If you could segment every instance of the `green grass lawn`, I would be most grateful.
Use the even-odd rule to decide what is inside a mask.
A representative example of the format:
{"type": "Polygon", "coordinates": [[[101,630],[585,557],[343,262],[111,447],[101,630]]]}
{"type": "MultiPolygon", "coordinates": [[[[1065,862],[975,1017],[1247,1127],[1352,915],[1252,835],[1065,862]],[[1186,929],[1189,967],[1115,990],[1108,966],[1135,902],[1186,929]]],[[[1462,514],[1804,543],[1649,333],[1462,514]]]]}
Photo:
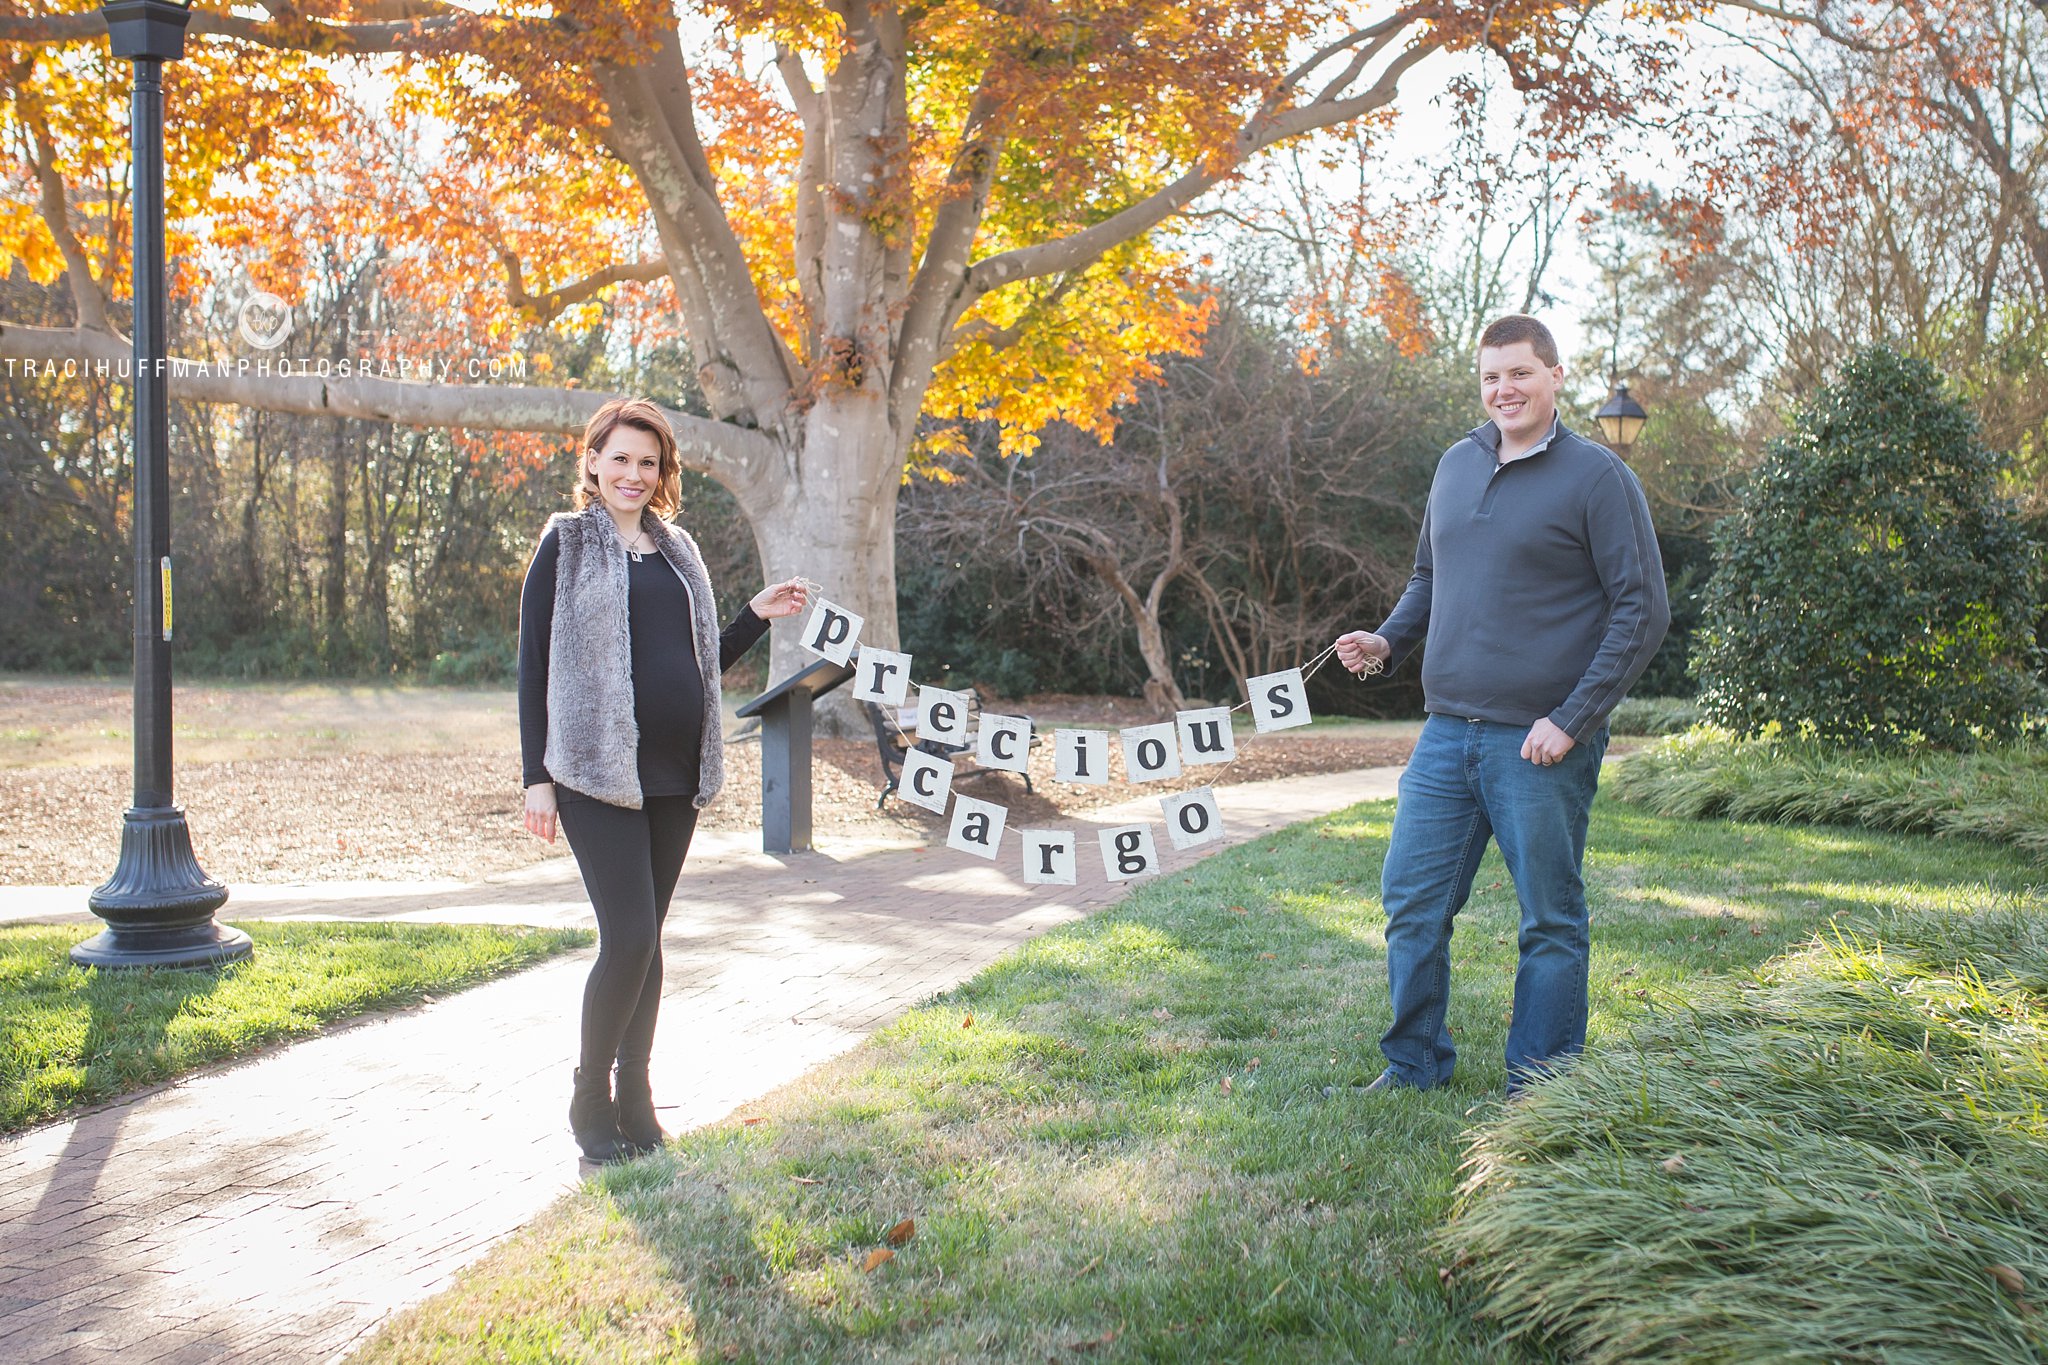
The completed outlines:
{"type": "MultiPolygon", "coordinates": [[[[606,1173],[473,1268],[452,1290],[394,1320],[362,1354],[372,1360],[1408,1361],[1497,1359],[1496,1327],[1474,1317],[1436,1242],[1453,1206],[1471,1130],[1499,1114],[1516,911],[1501,863],[1490,856],[1458,928],[1452,1026],[1463,1056],[1456,1084],[1428,1094],[1321,1095],[1376,1074],[1387,1005],[1377,881],[1392,805],[1375,802],[1277,833],[1140,888],[1122,905],[1024,946],[957,990],[915,1010],[853,1054],[661,1155],[606,1173]],[[888,1231],[908,1218],[915,1235],[889,1249],[888,1231]]],[[[1649,1015],[1651,999],[1801,945],[1834,919],[1891,907],[1941,909],[2017,892],[2032,874],[2023,857],[1976,845],[1856,831],[1685,821],[1602,801],[1587,862],[1594,910],[1593,1041],[1620,1038],[1649,1015]]]]}
{"type": "Polygon", "coordinates": [[[240,924],[255,942],[254,960],[217,971],[84,971],[69,964],[68,950],[102,926],[0,926],[0,1132],[15,1130],[81,1105],[96,1102],[269,1044],[306,1036],[336,1020],[458,989],[593,941],[589,931],[515,927],[330,923],[240,924]]]}

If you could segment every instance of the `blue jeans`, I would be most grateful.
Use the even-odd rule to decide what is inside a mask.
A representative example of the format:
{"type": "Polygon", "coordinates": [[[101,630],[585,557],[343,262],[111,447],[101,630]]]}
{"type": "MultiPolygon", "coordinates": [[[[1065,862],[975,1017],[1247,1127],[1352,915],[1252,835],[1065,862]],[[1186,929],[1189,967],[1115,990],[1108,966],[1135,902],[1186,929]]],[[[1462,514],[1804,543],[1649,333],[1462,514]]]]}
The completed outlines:
{"type": "Polygon", "coordinates": [[[1528,726],[1431,715],[1403,774],[1382,886],[1393,1019],[1380,1044],[1395,1082],[1426,1090],[1451,1079],[1457,1055],[1446,1025],[1453,919],[1467,900],[1489,837],[1497,840],[1520,901],[1519,959],[1506,1055],[1509,1093],[1536,1077],[1547,1063],[1583,1049],[1588,1009],[1589,924],[1581,874],[1589,814],[1608,737],[1604,725],[1549,768],[1520,757],[1528,726]]]}

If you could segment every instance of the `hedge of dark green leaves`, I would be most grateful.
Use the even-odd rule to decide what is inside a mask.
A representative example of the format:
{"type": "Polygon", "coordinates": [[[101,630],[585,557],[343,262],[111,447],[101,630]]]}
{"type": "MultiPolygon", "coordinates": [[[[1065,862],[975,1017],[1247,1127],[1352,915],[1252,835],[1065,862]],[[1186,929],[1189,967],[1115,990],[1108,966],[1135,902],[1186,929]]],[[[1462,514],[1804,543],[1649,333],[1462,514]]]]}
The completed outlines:
{"type": "Polygon", "coordinates": [[[1931,364],[1873,348],[1858,355],[1795,416],[1788,434],[1773,442],[1734,512],[1716,530],[1716,570],[1708,587],[1696,663],[1705,718],[1743,734],[1774,723],[1836,743],[1888,745],[1918,740],[1967,749],[1986,737],[2010,734],[2040,701],[2033,669],[2038,550],[1996,488],[2003,459],[1981,444],[1974,415],[1950,395],[1931,364]]]}

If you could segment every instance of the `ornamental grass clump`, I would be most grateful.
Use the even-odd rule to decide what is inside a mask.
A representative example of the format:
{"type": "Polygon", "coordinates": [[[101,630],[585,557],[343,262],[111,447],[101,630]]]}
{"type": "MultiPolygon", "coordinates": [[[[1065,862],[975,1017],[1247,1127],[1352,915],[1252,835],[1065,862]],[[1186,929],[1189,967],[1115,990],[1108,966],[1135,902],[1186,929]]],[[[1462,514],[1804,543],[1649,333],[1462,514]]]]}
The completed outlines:
{"type": "Polygon", "coordinates": [[[1664,1000],[1627,1040],[1599,1047],[1476,1131],[1455,1213],[1438,1240],[1482,1319],[1497,1323],[1504,1338],[1598,1362],[1652,1359],[1935,1362],[2048,1360],[2048,903],[2032,899],[1961,915],[1895,914],[1841,930],[1742,979],[1706,979],[1684,996],[1664,1000]]]}
{"type": "Polygon", "coordinates": [[[1610,728],[1614,734],[1632,736],[1662,736],[1683,733],[1699,722],[1700,715],[1697,703],[1683,698],[1630,696],[1619,704],[1610,716],[1610,728]]]}
{"type": "Polygon", "coordinates": [[[1789,739],[1773,732],[1749,739],[1703,725],[1634,754],[1612,771],[1607,784],[1614,794],[1665,816],[1859,825],[1877,829],[1984,838],[2017,847],[2040,861],[2048,861],[2048,745],[2034,735],[1966,754],[1926,748],[1886,754],[1849,751],[1808,739],[1789,739]]]}

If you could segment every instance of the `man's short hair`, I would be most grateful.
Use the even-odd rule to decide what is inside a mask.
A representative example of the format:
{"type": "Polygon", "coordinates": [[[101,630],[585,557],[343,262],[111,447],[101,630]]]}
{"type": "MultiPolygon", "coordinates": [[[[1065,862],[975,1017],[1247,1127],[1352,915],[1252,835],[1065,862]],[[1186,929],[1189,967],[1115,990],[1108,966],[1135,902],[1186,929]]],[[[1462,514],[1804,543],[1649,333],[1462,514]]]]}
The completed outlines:
{"type": "Polygon", "coordinates": [[[1482,334],[1479,344],[1480,349],[1510,346],[1524,341],[1531,344],[1538,359],[1548,368],[1560,365],[1559,353],[1554,337],[1546,325],[1533,316],[1516,314],[1501,317],[1488,325],[1482,334]]]}

